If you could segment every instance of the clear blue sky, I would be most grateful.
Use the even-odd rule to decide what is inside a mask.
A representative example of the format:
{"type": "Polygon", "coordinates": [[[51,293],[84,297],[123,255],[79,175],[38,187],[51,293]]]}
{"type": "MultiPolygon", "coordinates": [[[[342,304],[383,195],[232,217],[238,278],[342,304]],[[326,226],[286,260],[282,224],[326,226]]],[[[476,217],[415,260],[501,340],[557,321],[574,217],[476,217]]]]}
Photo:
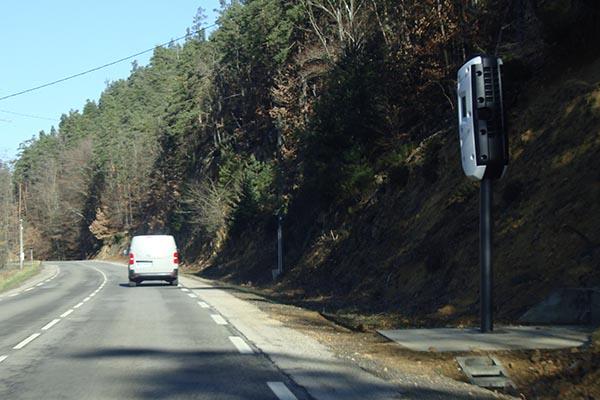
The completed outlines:
{"type": "MultiPolygon", "coordinates": [[[[186,34],[186,28],[192,26],[198,7],[202,7],[207,15],[206,25],[214,23],[219,0],[111,0],[93,1],[71,0],[24,0],[20,1],[1,1],[0,6],[0,37],[2,41],[0,61],[0,97],[33,87],[93,68],[144,50],[186,34]]],[[[126,61],[117,65],[53,86],[12,98],[0,101],[0,160],[15,159],[19,144],[58,123],[61,114],[72,110],[80,110],[87,99],[97,100],[107,82],[127,77],[131,69],[131,61],[126,61]],[[52,120],[30,118],[8,113],[3,111],[44,117],[52,120]]],[[[139,65],[147,65],[151,52],[137,58],[139,65]]]]}

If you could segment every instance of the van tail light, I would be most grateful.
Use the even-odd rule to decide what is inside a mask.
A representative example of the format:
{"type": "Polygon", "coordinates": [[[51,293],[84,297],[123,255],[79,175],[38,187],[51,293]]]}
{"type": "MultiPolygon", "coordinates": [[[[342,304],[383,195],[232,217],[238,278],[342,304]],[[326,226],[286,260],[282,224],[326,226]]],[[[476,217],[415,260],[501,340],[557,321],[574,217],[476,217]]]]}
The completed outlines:
{"type": "Polygon", "coordinates": [[[177,265],[179,264],[179,254],[178,252],[174,252],[173,257],[173,263],[177,265]]]}
{"type": "Polygon", "coordinates": [[[135,261],[134,256],[134,254],[133,253],[129,253],[129,265],[133,265],[135,261]]]}

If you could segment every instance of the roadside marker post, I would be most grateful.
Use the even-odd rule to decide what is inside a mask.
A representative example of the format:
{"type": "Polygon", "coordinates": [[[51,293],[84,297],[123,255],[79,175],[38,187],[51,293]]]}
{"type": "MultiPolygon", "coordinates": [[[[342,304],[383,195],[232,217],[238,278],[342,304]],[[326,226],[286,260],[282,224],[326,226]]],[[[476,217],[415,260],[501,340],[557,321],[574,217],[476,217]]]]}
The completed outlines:
{"type": "Polygon", "coordinates": [[[277,253],[276,268],[271,271],[273,280],[276,280],[283,272],[283,219],[284,219],[282,207],[283,203],[283,179],[282,156],[282,148],[283,144],[281,132],[281,121],[278,119],[277,126],[277,157],[278,163],[277,194],[279,205],[279,209],[277,212],[277,253]]]}
{"type": "Polygon", "coordinates": [[[480,188],[480,262],[481,274],[480,293],[481,333],[489,333],[493,331],[493,281],[492,258],[493,218],[492,217],[493,181],[500,178],[505,174],[508,163],[508,140],[505,131],[502,86],[501,59],[494,56],[480,55],[472,58],[461,67],[457,74],[458,121],[462,169],[469,179],[481,181],[480,188]]]}

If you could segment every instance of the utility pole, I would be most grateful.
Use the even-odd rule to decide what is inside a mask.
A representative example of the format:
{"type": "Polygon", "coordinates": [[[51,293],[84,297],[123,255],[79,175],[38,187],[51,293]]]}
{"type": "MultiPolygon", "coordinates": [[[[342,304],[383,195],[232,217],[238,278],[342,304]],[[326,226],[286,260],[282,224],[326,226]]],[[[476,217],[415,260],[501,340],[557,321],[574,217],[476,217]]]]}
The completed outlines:
{"type": "Polygon", "coordinates": [[[21,271],[23,268],[24,261],[23,236],[23,222],[21,212],[22,214],[22,184],[19,184],[19,202],[18,206],[19,226],[19,264],[21,271]]]}

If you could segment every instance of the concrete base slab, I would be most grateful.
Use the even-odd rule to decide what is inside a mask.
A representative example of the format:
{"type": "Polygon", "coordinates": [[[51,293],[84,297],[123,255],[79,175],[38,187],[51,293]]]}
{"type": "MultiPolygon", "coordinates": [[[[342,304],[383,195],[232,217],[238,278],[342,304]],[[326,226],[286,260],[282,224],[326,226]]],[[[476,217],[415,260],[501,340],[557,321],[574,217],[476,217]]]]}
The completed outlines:
{"type": "Polygon", "coordinates": [[[495,350],[555,349],[577,347],[584,344],[590,340],[591,328],[574,326],[500,326],[492,333],[482,334],[479,329],[467,328],[408,329],[396,330],[382,330],[378,332],[387,338],[411,350],[416,351],[461,352],[480,350],[495,350]]]}

